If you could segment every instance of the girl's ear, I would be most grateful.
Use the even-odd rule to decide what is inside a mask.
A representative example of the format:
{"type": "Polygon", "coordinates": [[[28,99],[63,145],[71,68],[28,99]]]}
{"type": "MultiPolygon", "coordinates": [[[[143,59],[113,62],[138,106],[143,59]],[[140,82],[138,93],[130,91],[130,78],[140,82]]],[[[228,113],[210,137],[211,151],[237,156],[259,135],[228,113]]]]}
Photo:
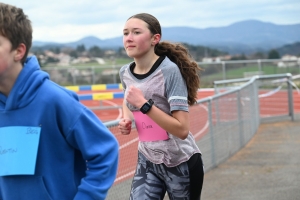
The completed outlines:
{"type": "Polygon", "coordinates": [[[25,44],[21,43],[15,50],[16,54],[15,52],[14,59],[16,61],[21,61],[23,58],[26,52],[26,48],[25,44]]]}
{"type": "Polygon", "coordinates": [[[154,46],[159,43],[160,39],[161,39],[161,35],[159,34],[155,34],[154,36],[153,34],[153,38],[152,45],[154,46]]]}

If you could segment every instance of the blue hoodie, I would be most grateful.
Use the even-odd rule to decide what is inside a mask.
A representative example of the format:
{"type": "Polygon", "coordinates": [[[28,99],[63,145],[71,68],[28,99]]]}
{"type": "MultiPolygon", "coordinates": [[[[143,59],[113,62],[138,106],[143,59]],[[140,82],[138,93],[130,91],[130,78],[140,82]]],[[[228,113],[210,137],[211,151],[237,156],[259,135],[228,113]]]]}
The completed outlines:
{"type": "Polygon", "coordinates": [[[20,175],[0,176],[0,200],[27,200],[31,199],[38,200],[67,200],[76,199],[80,200],[99,199],[105,199],[108,190],[112,185],[116,177],[118,161],[118,142],[114,136],[102,123],[95,114],[79,102],[76,94],[56,84],[50,80],[48,74],[40,70],[37,58],[33,56],[28,58],[13,87],[8,97],[0,93],[0,128],[4,127],[23,126],[41,127],[40,136],[34,175],[20,175]]]}

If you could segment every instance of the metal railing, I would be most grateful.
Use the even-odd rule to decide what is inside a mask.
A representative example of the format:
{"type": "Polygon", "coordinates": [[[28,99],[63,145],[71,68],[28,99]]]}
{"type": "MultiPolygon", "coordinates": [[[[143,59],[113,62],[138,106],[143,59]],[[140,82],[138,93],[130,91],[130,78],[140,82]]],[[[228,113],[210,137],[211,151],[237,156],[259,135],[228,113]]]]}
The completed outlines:
{"type": "MultiPolygon", "coordinates": [[[[198,100],[197,103],[189,108],[190,118],[190,130],[193,134],[197,144],[202,153],[205,170],[205,172],[217,166],[226,160],[246,145],[256,132],[260,124],[263,120],[272,118],[281,119],[288,118],[294,121],[293,95],[293,91],[291,79],[291,74],[285,74],[255,76],[251,78],[247,78],[231,80],[215,81],[215,89],[216,95],[198,100]]],[[[117,127],[119,120],[104,123],[117,138],[120,144],[120,161],[118,175],[114,185],[110,190],[107,199],[117,200],[128,199],[131,182],[136,166],[138,140],[136,131],[134,127],[130,136],[124,136],[119,133],[117,127]]]]}
{"type": "MultiPolygon", "coordinates": [[[[204,69],[201,73],[201,81],[202,87],[212,87],[214,80],[224,80],[248,77],[255,75],[281,74],[286,73],[290,73],[294,75],[300,74],[300,59],[296,60],[268,59],[263,59],[259,60],[241,60],[231,61],[209,62],[197,62],[199,66],[204,69]]],[[[55,82],[61,85],[90,85],[97,84],[120,83],[119,73],[120,65],[112,65],[110,66],[69,66],[43,67],[42,69],[50,74],[51,79],[55,82]]]]}

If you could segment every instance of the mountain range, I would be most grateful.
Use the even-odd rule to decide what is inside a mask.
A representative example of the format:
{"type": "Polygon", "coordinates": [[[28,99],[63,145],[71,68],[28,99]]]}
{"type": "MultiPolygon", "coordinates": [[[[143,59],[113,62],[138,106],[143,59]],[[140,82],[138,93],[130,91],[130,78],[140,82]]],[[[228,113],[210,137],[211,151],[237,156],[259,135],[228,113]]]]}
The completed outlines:
{"type": "MultiPolygon", "coordinates": [[[[255,20],[246,20],[240,22],[234,23],[228,26],[220,27],[206,28],[204,29],[188,27],[162,27],[162,41],[166,41],[186,43],[193,45],[198,45],[205,46],[227,52],[230,54],[242,54],[240,53],[248,54],[256,52],[266,52],[272,49],[280,48],[285,45],[292,44],[300,41],[300,24],[284,25],[280,25],[272,23],[255,20]]],[[[97,46],[103,49],[114,49],[123,47],[122,40],[122,36],[103,40],[93,36],[87,36],[77,41],[66,43],[55,43],[48,41],[33,41],[33,46],[36,47],[50,46],[55,47],[71,47],[75,48],[79,45],[85,45],[86,49],[93,46],[97,46]]]]}

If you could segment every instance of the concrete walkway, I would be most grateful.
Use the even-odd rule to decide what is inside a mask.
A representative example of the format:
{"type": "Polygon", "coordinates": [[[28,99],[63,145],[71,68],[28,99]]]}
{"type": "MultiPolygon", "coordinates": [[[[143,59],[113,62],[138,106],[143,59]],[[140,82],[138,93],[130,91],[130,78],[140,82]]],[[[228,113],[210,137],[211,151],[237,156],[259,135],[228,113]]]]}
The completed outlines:
{"type": "Polygon", "coordinates": [[[205,174],[201,200],[300,200],[300,120],[298,116],[295,121],[274,122],[265,123],[260,125],[258,131],[246,146],[225,162],[205,174]]]}

